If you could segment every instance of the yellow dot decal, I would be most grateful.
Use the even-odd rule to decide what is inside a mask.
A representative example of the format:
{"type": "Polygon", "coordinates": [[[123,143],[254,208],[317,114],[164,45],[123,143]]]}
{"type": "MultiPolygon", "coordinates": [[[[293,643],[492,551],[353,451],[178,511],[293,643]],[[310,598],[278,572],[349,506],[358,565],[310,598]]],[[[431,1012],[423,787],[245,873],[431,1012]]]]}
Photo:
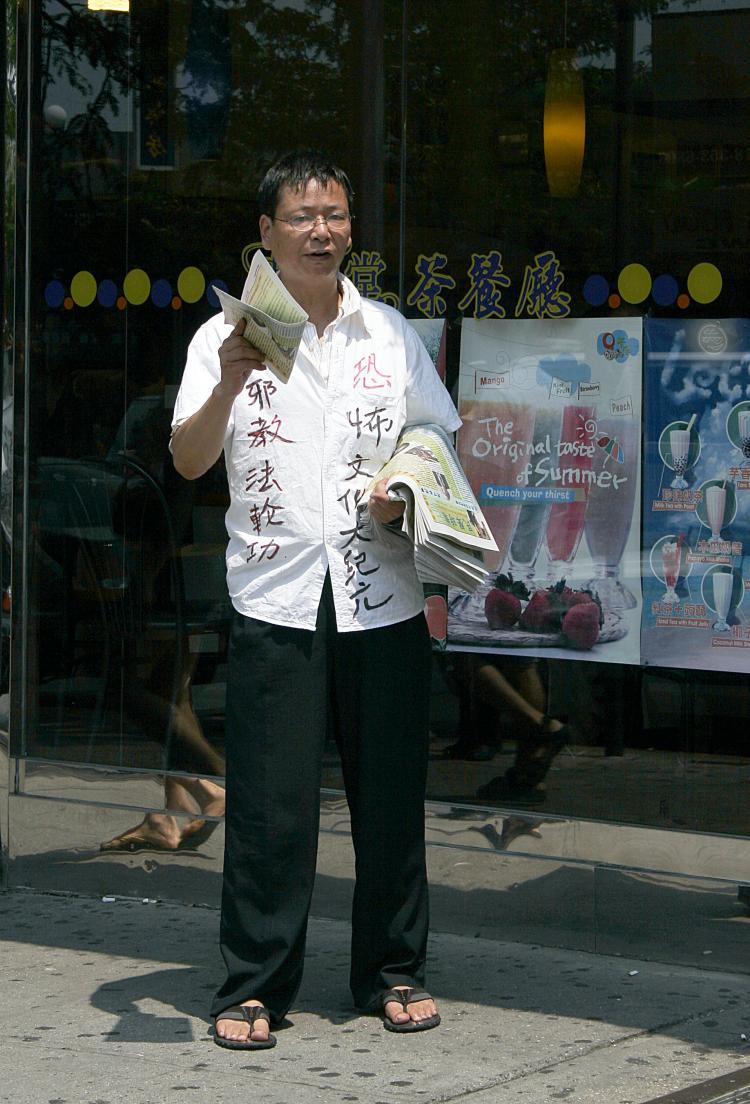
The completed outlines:
{"type": "Polygon", "coordinates": [[[716,266],[707,262],[702,262],[694,266],[688,276],[687,283],[690,294],[695,301],[702,304],[712,303],[721,293],[723,282],[721,274],[716,266]]]}
{"type": "Polygon", "coordinates": [[[97,282],[93,275],[89,272],[84,270],[76,273],[71,282],[70,289],[70,294],[73,301],[78,307],[87,307],[94,301],[97,290],[97,282]]]}
{"type": "Polygon", "coordinates": [[[205,279],[202,272],[196,267],[192,266],[188,266],[182,270],[178,277],[177,288],[179,295],[183,301],[190,303],[196,302],[203,296],[205,289],[205,279]]]}
{"type": "Polygon", "coordinates": [[[650,273],[642,264],[633,263],[624,267],[620,273],[618,281],[618,290],[623,300],[628,303],[635,304],[643,302],[651,292],[652,280],[650,273]]]}
{"type": "Polygon", "coordinates": [[[147,273],[141,269],[132,269],[126,276],[123,282],[123,290],[126,300],[133,305],[140,305],[144,303],[150,294],[151,282],[147,273]]]}

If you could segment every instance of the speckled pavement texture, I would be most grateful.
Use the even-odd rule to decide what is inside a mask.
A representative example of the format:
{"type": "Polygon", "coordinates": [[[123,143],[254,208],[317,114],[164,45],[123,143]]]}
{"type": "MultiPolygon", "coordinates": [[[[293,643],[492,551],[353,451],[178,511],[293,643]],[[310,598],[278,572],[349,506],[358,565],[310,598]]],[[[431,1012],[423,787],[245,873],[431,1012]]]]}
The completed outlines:
{"type": "Polygon", "coordinates": [[[211,909],[122,899],[112,901],[16,890],[0,896],[0,1102],[10,1104],[151,1104],[259,1100],[266,1104],[461,1102],[467,1104],[536,1104],[569,1099],[572,1104],[640,1104],[662,1094],[750,1065],[750,978],[569,951],[436,934],[432,940],[428,986],[440,1001],[444,1026],[415,1037],[386,1033],[377,1018],[358,1016],[351,1007],[347,984],[349,929],[343,922],[311,920],[305,981],[273,1051],[234,1054],[213,1046],[204,1011],[223,970],[216,946],[219,915],[211,909]]]}

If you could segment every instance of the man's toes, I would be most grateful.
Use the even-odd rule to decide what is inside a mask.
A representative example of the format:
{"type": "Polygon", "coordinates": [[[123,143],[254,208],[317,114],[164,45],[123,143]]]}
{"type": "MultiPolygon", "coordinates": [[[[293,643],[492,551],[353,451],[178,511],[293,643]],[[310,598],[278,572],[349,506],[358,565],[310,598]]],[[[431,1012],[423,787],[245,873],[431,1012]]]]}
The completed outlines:
{"type": "Polygon", "coordinates": [[[234,1041],[243,1041],[247,1039],[248,1034],[247,1027],[235,1021],[227,1020],[218,1020],[216,1024],[216,1029],[217,1033],[220,1037],[234,1041]]]}
{"type": "Polygon", "coordinates": [[[410,1014],[404,1011],[402,1006],[397,1002],[388,1001],[385,1007],[386,1014],[392,1022],[400,1024],[407,1022],[410,1018],[410,1014]]]}
{"type": "Polygon", "coordinates": [[[436,1014],[437,1010],[433,1002],[419,1002],[414,1005],[410,1006],[411,1017],[415,1022],[419,1022],[436,1014]]]}

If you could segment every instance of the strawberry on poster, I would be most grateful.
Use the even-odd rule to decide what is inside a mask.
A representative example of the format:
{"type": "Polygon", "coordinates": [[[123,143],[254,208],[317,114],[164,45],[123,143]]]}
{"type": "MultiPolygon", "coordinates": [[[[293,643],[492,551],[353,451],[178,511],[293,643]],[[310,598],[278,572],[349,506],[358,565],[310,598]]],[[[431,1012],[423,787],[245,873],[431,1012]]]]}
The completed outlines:
{"type": "Polygon", "coordinates": [[[642,330],[640,318],[581,319],[463,320],[458,402],[463,424],[458,436],[459,457],[500,550],[486,565],[491,572],[488,584],[472,595],[450,591],[448,645],[452,649],[629,663],[639,663],[640,585],[640,457],[642,330]]]}
{"type": "Polygon", "coordinates": [[[750,671],[750,453],[750,321],[742,319],[650,319],[644,330],[646,391],[645,398],[643,510],[643,576],[642,659],[645,664],[737,672],[750,671]]]}

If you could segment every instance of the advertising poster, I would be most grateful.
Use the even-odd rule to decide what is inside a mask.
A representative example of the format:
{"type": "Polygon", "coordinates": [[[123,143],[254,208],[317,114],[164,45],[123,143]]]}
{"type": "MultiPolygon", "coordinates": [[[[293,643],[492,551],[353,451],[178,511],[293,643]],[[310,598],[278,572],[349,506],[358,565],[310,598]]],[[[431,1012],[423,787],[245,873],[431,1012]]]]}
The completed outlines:
{"type": "MultiPolygon", "coordinates": [[[[424,611],[430,633],[431,642],[434,650],[442,651],[446,650],[447,624],[446,587],[435,584],[424,584],[425,602],[424,611]]],[[[420,318],[409,318],[409,323],[415,330],[424,344],[436,368],[441,379],[445,381],[446,357],[446,332],[445,320],[441,318],[420,318]]]]}
{"type": "Polygon", "coordinates": [[[640,318],[541,320],[463,320],[459,386],[459,412],[464,423],[458,435],[458,455],[498,546],[499,554],[486,562],[492,573],[489,583],[471,595],[450,589],[448,643],[453,650],[491,651],[636,664],[640,661],[640,455],[642,335],[640,318]]]}
{"type": "Polygon", "coordinates": [[[645,331],[645,391],[643,525],[644,534],[642,652],[644,664],[739,672],[750,670],[750,437],[750,322],[746,320],[669,320],[648,320],[645,331]]]}

